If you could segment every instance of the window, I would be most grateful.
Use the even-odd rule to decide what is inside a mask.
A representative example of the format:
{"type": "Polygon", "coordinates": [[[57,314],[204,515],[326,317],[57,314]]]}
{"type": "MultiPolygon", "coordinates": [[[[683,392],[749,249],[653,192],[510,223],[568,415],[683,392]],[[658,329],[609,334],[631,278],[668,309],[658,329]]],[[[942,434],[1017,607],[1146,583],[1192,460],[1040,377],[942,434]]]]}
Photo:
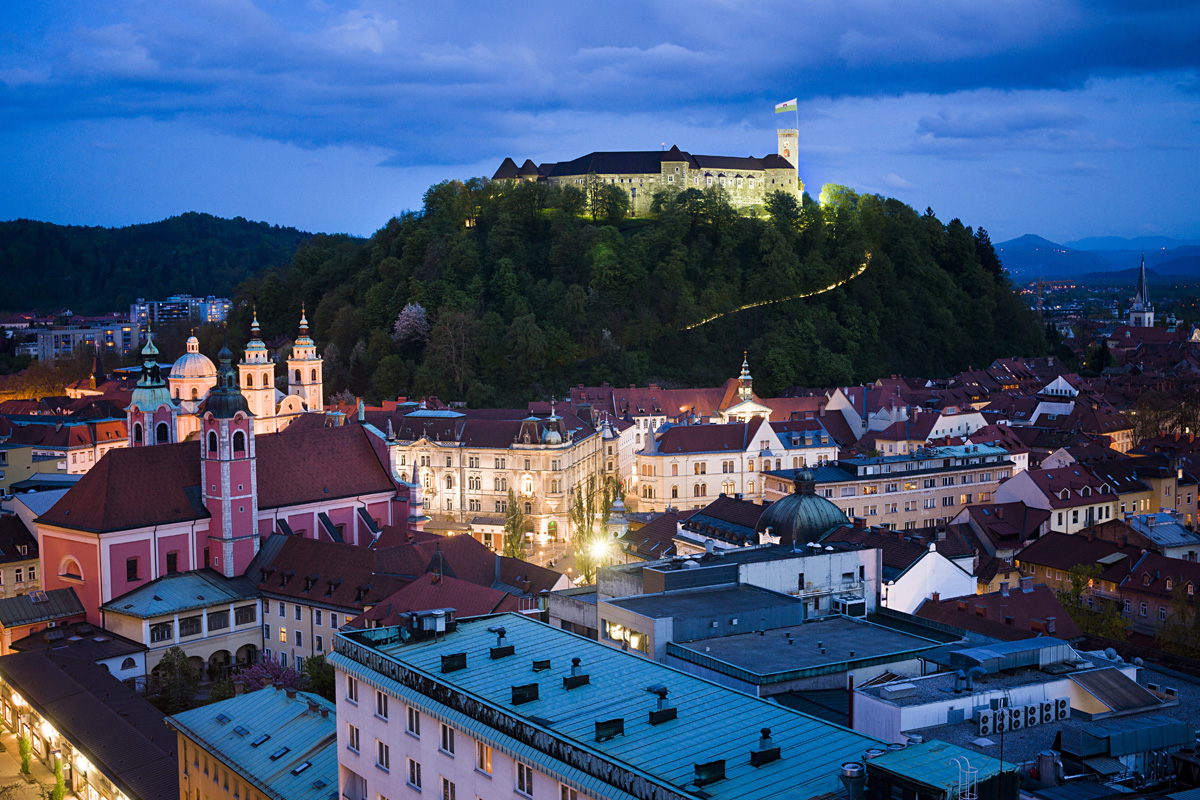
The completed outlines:
{"type": "Polygon", "coordinates": [[[453,728],[443,723],[441,725],[441,740],[440,747],[441,751],[450,755],[454,755],[455,751],[455,733],[453,728]]]}
{"type": "Polygon", "coordinates": [[[302,631],[298,630],[294,630],[294,646],[302,648],[303,646],[302,631]]]}
{"type": "Polygon", "coordinates": [[[409,705],[407,708],[407,732],[419,738],[420,734],[420,713],[418,709],[409,705]]]}
{"type": "Polygon", "coordinates": [[[150,638],[152,643],[167,641],[173,638],[173,622],[164,622],[152,625],[150,629],[150,638]]]}
{"type": "Polygon", "coordinates": [[[166,570],[169,575],[177,572],[177,568],[178,554],[175,552],[169,552],[166,556],[166,570]]]}
{"type": "Polygon", "coordinates": [[[207,626],[209,631],[222,630],[229,627],[229,614],[228,610],[217,610],[208,612],[207,626]]]}
{"type": "Polygon", "coordinates": [[[287,629],[282,626],[279,629],[279,639],[280,643],[286,644],[288,641],[287,633],[287,629]]]}
{"type": "Polygon", "coordinates": [[[271,641],[271,628],[269,624],[263,623],[263,635],[265,641],[271,641]]]}
{"type": "Polygon", "coordinates": [[[138,573],[138,565],[139,559],[135,557],[126,559],[126,563],[127,581],[135,581],[140,580],[138,573]]]}
{"type": "Polygon", "coordinates": [[[241,431],[235,431],[233,438],[233,450],[237,453],[244,453],[246,446],[245,444],[246,440],[245,433],[241,431]]]}
{"type": "Polygon", "coordinates": [[[578,791],[564,784],[560,784],[560,800],[578,800],[578,791]]]}
{"type": "Polygon", "coordinates": [[[516,792],[529,797],[533,797],[533,767],[517,761],[516,766],[516,792]]]}
{"type": "Polygon", "coordinates": [[[315,652],[320,653],[324,652],[323,642],[323,638],[320,634],[315,637],[315,652]]]}
{"type": "Polygon", "coordinates": [[[390,747],[384,742],[377,740],[377,759],[376,766],[385,771],[390,770],[390,747]]]}
{"type": "Polygon", "coordinates": [[[256,618],[256,610],[254,605],[239,607],[235,609],[235,624],[245,624],[255,622],[256,618]]]}
{"type": "Polygon", "coordinates": [[[1147,616],[1148,607],[1146,602],[1140,602],[1140,616],[1147,616]]]}
{"type": "Polygon", "coordinates": [[[455,800],[455,784],[443,776],[442,781],[442,800],[455,800]]]}
{"type": "Polygon", "coordinates": [[[14,571],[14,577],[16,583],[22,583],[24,573],[23,568],[17,567],[14,571]]]}
{"type": "Polygon", "coordinates": [[[410,758],[408,760],[408,772],[407,781],[408,785],[420,791],[422,785],[421,778],[421,764],[410,758]]]}
{"type": "Polygon", "coordinates": [[[337,614],[330,612],[330,627],[335,630],[338,626],[338,618],[337,614]]]}
{"type": "Polygon", "coordinates": [[[376,690],[376,716],[386,720],[388,717],[388,695],[380,691],[376,690]]]}
{"type": "Polygon", "coordinates": [[[314,609],[313,613],[314,615],[314,625],[322,625],[322,609],[314,609]]]}
{"type": "Polygon", "coordinates": [[[1165,621],[1167,617],[1166,607],[1160,606],[1158,610],[1159,614],[1159,621],[1165,621]]]}
{"type": "Polygon", "coordinates": [[[694,463],[694,474],[699,475],[706,474],[706,463],[694,463]]]}
{"type": "Polygon", "coordinates": [[[481,741],[475,741],[476,761],[476,770],[491,775],[492,769],[492,750],[490,746],[481,741]]]}
{"type": "Polygon", "coordinates": [[[346,700],[357,705],[358,699],[358,681],[354,678],[347,675],[346,694],[346,700]]]}
{"type": "Polygon", "coordinates": [[[286,605],[281,601],[278,605],[278,616],[282,618],[286,616],[286,605]]]}
{"type": "Polygon", "coordinates": [[[359,752],[360,746],[360,731],[354,724],[348,724],[348,731],[347,748],[355,752],[359,752]]]}

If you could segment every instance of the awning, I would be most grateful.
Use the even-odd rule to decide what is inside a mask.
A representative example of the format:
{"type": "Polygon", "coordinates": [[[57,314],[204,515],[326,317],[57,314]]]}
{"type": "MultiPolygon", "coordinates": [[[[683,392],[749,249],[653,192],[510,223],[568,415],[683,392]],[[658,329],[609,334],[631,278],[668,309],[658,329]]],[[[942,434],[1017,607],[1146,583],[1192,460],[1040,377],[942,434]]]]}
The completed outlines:
{"type": "Polygon", "coordinates": [[[1094,757],[1083,761],[1084,765],[1098,774],[1105,776],[1121,774],[1126,771],[1126,767],[1119,761],[1115,759],[1107,757],[1094,757]]]}

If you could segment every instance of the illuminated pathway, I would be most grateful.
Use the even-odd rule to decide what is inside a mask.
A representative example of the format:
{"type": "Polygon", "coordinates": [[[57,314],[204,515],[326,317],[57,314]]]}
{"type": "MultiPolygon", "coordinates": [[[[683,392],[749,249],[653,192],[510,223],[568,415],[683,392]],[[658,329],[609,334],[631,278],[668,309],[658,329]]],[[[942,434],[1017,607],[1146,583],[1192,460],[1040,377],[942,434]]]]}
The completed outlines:
{"type": "Polygon", "coordinates": [[[811,297],[831,291],[860,276],[869,266],[871,254],[867,252],[859,268],[853,273],[844,279],[823,288],[782,298],[765,300],[747,304],[732,310],[712,315],[692,325],[687,326],[682,330],[692,330],[724,316],[750,309],[768,305],[787,302],[793,300],[811,297]]]}

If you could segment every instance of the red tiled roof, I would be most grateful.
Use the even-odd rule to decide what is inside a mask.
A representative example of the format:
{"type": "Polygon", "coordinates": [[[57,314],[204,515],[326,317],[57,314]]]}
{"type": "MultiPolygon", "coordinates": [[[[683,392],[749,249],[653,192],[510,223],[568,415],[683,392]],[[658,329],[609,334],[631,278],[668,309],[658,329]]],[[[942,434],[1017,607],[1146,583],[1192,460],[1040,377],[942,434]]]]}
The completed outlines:
{"type": "Polygon", "coordinates": [[[0,563],[5,563],[33,559],[37,559],[39,554],[38,542],[25,525],[21,518],[14,515],[2,515],[0,519],[0,563]]]}
{"type": "MultiPolygon", "coordinates": [[[[201,468],[199,440],[176,444],[111,449],[38,521],[53,525],[97,532],[113,531],[206,518],[199,491],[201,468]]],[[[270,434],[255,437],[259,509],[268,509],[387,491],[396,488],[367,439],[367,433],[359,426],[314,429],[290,435],[270,434]]]]}
{"type": "Polygon", "coordinates": [[[1031,508],[1019,501],[1005,503],[996,503],[968,506],[967,510],[971,521],[995,546],[1004,548],[1019,545],[1035,536],[1042,525],[1050,518],[1052,512],[1042,509],[1031,508]]]}
{"type": "Polygon", "coordinates": [[[641,528],[629,531],[624,538],[625,546],[634,553],[646,559],[658,559],[676,555],[677,549],[674,541],[679,522],[690,516],[692,512],[678,513],[671,510],[657,516],[641,528]]]}
{"type": "Polygon", "coordinates": [[[1074,464],[1063,467],[1047,469],[1032,469],[1027,471],[1028,475],[1047,498],[1052,509],[1067,508],[1098,503],[1115,501],[1117,498],[1110,485],[1090,472],[1082,465],[1074,464]],[[1101,491],[1106,486],[1109,491],[1101,491]]]}
{"type": "Polygon", "coordinates": [[[1156,553],[1146,552],[1120,584],[1120,592],[1154,596],[1165,599],[1172,599],[1176,586],[1184,586],[1183,595],[1186,601],[1194,605],[1200,589],[1200,562],[1196,562],[1162,556],[1156,553]],[[1189,596],[1185,587],[1190,584],[1193,590],[1189,596]],[[1169,581],[1172,588],[1166,588],[1169,581]]]}
{"type": "Polygon", "coordinates": [[[835,542],[842,542],[862,545],[871,548],[879,548],[882,552],[882,562],[885,567],[902,571],[908,569],[929,551],[928,544],[909,540],[903,536],[903,532],[859,529],[851,526],[841,526],[822,539],[822,543],[835,542]]]}
{"type": "Polygon", "coordinates": [[[373,606],[348,624],[352,628],[368,627],[366,621],[371,621],[374,627],[385,627],[400,624],[402,613],[448,608],[453,608],[457,618],[520,610],[520,599],[506,592],[455,578],[428,573],[410,582],[373,606]]]}
{"type": "Polygon", "coordinates": [[[300,537],[288,537],[275,556],[258,574],[247,575],[265,592],[320,604],[357,609],[379,602],[406,584],[406,580],[374,573],[376,553],[372,550],[348,544],[300,537]]]}
{"type": "Polygon", "coordinates": [[[1143,551],[1140,547],[1118,543],[1081,534],[1071,535],[1051,531],[1016,554],[1016,559],[1022,563],[1054,568],[1065,573],[1077,566],[1101,563],[1103,578],[1118,583],[1140,558],[1143,551]],[[1126,557],[1118,561],[1113,561],[1108,558],[1119,554],[1126,557]]]}
{"type": "Polygon", "coordinates": [[[1057,599],[1054,592],[1044,584],[1036,584],[1028,592],[1019,587],[1010,588],[1007,595],[1000,592],[940,600],[926,599],[916,611],[916,616],[1007,641],[1034,638],[1040,635],[1049,635],[1069,641],[1081,638],[1083,634],[1057,599]],[[1046,627],[1053,617],[1054,632],[1046,627]]]}
{"type": "Polygon", "coordinates": [[[666,430],[659,439],[656,449],[663,454],[725,452],[744,452],[754,444],[755,435],[763,423],[762,418],[756,417],[747,423],[687,425],[674,426],[666,430]]]}

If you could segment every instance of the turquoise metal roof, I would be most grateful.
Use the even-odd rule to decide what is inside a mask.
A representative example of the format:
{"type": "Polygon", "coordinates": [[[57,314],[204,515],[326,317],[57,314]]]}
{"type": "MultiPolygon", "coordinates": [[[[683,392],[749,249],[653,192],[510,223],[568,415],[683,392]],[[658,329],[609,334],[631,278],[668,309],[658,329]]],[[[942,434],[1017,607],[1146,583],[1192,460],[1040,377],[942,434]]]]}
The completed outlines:
{"type": "MultiPolygon", "coordinates": [[[[837,770],[843,762],[860,760],[866,749],[881,746],[878,740],[776,704],[729,689],[646,659],[515,614],[503,614],[458,621],[457,629],[436,640],[398,642],[398,628],[385,628],[339,634],[333,664],[371,684],[435,710],[439,702],[353,659],[373,660],[383,670],[380,654],[423,677],[454,689],[477,709],[470,715],[443,705],[441,714],[453,725],[504,744],[505,738],[486,719],[498,711],[581,751],[694,797],[694,765],[725,758],[726,779],[703,786],[704,796],[716,800],[783,798],[806,798],[838,790],[837,770]],[[782,758],[758,768],[750,765],[750,750],[756,750],[761,728],[771,728],[773,745],[782,748],[782,758]],[[657,706],[657,696],[646,689],[662,685],[669,690],[667,705],[678,709],[678,718],[652,727],[647,714],[657,706]],[[597,743],[595,722],[623,718],[625,734],[597,743]],[[539,699],[514,707],[512,686],[539,683],[539,699]],[[515,646],[515,655],[491,659],[498,636],[486,629],[500,625],[506,629],[506,643],[515,646]],[[589,683],[571,690],[564,689],[562,679],[570,675],[572,658],[578,658],[589,683]],[[441,656],[466,652],[467,668],[443,674],[441,656]],[[533,673],[532,661],[550,659],[551,669],[533,673]]],[[[575,769],[548,754],[557,748],[547,740],[538,749],[513,739],[509,748],[552,774],[573,778],[589,796],[629,796],[609,783],[575,769]]]]}
{"type": "Polygon", "coordinates": [[[184,734],[257,787],[267,797],[283,800],[337,800],[338,778],[336,716],[333,704],[316,695],[300,692],[290,699],[284,690],[266,688],[166,718],[167,724],[184,734]],[[310,709],[310,703],[317,703],[317,710],[310,709]],[[321,716],[320,708],[329,712],[321,716]]]}
{"type": "Polygon", "coordinates": [[[941,790],[946,797],[955,797],[960,780],[959,763],[965,763],[978,771],[977,780],[981,783],[993,777],[1002,771],[1009,772],[1018,769],[1015,765],[942,741],[932,741],[892,751],[866,762],[868,776],[879,769],[904,778],[910,781],[941,790]]]}
{"type": "Polygon", "coordinates": [[[257,588],[253,582],[244,577],[225,578],[214,570],[206,569],[166,575],[112,600],[102,606],[105,611],[141,618],[150,618],[239,601],[257,599],[258,593],[257,588]]]}

